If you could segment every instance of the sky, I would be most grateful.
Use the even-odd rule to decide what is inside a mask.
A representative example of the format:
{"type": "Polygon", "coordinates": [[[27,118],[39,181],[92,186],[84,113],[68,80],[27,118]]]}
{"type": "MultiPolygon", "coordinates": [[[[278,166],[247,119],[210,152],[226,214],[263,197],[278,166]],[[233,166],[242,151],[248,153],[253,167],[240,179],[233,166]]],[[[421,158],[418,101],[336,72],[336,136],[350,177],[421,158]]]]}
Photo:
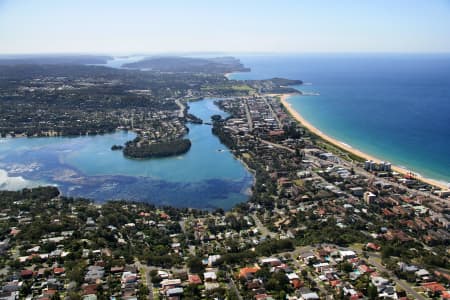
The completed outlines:
{"type": "Polygon", "coordinates": [[[134,54],[208,52],[248,53],[359,52],[412,52],[417,53],[450,52],[450,0],[276,0],[145,0],[128,0],[124,1],[106,0],[0,0],[0,54],[71,53],[134,54]]]}

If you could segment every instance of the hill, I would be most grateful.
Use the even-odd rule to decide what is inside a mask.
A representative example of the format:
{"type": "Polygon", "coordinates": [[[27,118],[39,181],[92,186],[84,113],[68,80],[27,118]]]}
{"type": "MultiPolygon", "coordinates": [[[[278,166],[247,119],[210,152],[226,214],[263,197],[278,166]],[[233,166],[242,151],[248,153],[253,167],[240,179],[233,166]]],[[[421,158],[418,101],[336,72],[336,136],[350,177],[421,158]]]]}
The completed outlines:
{"type": "Polygon", "coordinates": [[[166,72],[177,72],[200,73],[204,73],[223,74],[233,72],[245,72],[250,70],[244,67],[242,63],[238,59],[231,57],[205,58],[177,57],[150,57],[137,62],[125,64],[122,67],[137,69],[148,69],[153,71],[166,72]]]}

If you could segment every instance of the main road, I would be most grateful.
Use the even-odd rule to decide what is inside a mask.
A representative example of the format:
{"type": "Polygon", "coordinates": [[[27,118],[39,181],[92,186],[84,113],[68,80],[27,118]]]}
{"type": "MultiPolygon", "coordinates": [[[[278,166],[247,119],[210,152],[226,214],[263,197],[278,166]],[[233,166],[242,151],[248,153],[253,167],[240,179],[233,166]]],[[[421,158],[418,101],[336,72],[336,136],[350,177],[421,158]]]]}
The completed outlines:
{"type": "Polygon", "coordinates": [[[136,257],[135,261],[135,265],[139,271],[144,270],[144,274],[146,279],[146,284],[149,291],[148,300],[153,300],[153,284],[150,277],[150,268],[146,265],[141,264],[141,263],[136,257]]]}
{"type": "MultiPolygon", "coordinates": [[[[396,283],[398,285],[408,293],[414,297],[414,299],[426,300],[428,298],[426,298],[418,293],[414,290],[413,290],[409,284],[404,281],[400,279],[393,273],[375,260],[379,255],[371,253],[367,253],[368,255],[368,262],[372,265],[373,265],[378,269],[383,272],[385,272],[391,276],[391,277],[396,283]]],[[[352,249],[359,254],[361,254],[360,250],[352,249]]]]}
{"type": "Polygon", "coordinates": [[[250,132],[252,132],[253,128],[253,122],[249,108],[248,104],[248,100],[246,98],[244,104],[245,108],[246,116],[249,129],[250,132]]]}
{"type": "Polygon", "coordinates": [[[185,108],[184,104],[178,99],[176,99],[175,102],[179,107],[180,109],[178,116],[181,118],[184,118],[184,114],[185,108]]]}

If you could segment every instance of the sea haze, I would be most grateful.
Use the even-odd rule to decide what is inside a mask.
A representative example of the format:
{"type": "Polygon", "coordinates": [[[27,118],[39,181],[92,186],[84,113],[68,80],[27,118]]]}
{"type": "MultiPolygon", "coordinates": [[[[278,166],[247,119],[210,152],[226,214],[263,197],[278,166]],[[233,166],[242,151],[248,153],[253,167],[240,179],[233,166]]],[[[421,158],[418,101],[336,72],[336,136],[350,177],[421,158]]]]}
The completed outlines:
{"type": "Polygon", "coordinates": [[[321,131],[343,142],[374,156],[408,168],[424,176],[450,183],[450,55],[444,54],[419,55],[413,54],[360,54],[319,55],[304,55],[272,56],[255,56],[243,55],[239,56],[245,65],[251,68],[253,72],[231,74],[230,79],[262,79],[276,76],[302,80],[307,84],[295,87],[301,91],[319,94],[312,96],[295,96],[289,99],[292,106],[321,131]]]}

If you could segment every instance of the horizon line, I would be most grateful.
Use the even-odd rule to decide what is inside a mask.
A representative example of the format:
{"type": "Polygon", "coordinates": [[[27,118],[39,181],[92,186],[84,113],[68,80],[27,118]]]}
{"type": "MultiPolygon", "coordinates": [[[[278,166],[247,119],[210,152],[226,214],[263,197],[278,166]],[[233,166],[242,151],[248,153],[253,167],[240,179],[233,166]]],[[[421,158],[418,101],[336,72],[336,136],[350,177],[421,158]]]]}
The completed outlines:
{"type": "Polygon", "coordinates": [[[89,52],[81,51],[77,52],[72,52],[8,52],[0,53],[0,56],[45,56],[84,55],[92,55],[115,56],[123,56],[125,55],[130,56],[161,55],[178,55],[182,56],[195,55],[209,55],[213,54],[228,55],[297,55],[301,54],[334,55],[356,55],[360,54],[375,55],[384,55],[388,54],[393,55],[450,55],[450,51],[426,51],[422,52],[416,51],[409,51],[405,52],[399,51],[337,51],[333,52],[317,51],[166,51],[144,52],[140,51],[120,52],[105,52],[95,51],[89,52]]]}

